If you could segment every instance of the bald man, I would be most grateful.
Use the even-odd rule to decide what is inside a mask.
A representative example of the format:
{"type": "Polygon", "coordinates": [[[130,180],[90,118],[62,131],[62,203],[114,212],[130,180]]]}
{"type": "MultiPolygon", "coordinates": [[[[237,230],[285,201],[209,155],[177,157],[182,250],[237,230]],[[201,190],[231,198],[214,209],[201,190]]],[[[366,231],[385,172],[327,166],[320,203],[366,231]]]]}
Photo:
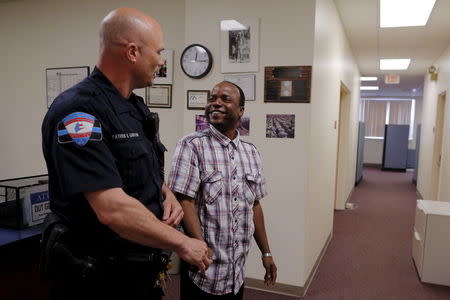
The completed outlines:
{"type": "Polygon", "coordinates": [[[51,105],[42,125],[43,149],[49,176],[50,205],[56,221],[49,223],[43,237],[44,269],[52,280],[51,299],[83,299],[97,297],[101,299],[160,299],[163,273],[168,259],[160,249],[166,249],[177,252],[180,257],[204,272],[211,262],[207,255],[207,246],[203,241],[185,236],[175,229],[183,217],[182,208],[171,191],[164,185],[163,158],[165,149],[159,140],[157,116],[149,111],[142,98],[132,93],[134,89],[152,85],[156,72],[164,63],[160,53],[164,49],[163,36],[160,25],[150,16],[131,8],[119,8],[109,13],[103,20],[100,30],[100,54],[98,62],[90,76],[58,96],[51,105]]]}

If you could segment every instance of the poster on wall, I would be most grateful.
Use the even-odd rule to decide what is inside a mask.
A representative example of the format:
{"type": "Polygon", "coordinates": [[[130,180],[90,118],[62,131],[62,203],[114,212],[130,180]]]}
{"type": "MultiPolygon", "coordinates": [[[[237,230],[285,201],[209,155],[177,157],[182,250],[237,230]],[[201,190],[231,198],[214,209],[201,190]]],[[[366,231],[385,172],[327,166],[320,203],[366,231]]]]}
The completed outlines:
{"type": "Polygon", "coordinates": [[[266,138],[295,138],[295,115],[291,114],[267,114],[266,117],[266,138]]]}
{"type": "Polygon", "coordinates": [[[221,49],[221,69],[222,73],[244,72],[257,72],[259,67],[258,63],[259,57],[259,19],[253,18],[254,19],[242,20],[236,20],[232,19],[228,20],[223,20],[220,23],[221,49]]]}
{"type": "Polygon", "coordinates": [[[264,98],[264,102],[291,103],[310,103],[311,76],[312,68],[311,66],[279,66],[275,67],[265,67],[265,77],[264,98]]]}

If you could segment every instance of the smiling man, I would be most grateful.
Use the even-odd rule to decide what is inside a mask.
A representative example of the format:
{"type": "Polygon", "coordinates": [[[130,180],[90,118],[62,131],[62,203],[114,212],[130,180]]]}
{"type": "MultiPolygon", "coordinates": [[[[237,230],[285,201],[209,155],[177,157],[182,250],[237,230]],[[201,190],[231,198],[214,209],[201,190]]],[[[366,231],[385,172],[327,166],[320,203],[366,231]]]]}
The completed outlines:
{"type": "Polygon", "coordinates": [[[185,231],[189,236],[207,242],[212,263],[206,272],[191,268],[188,275],[181,282],[181,299],[212,299],[217,297],[227,299],[242,299],[244,287],[244,268],[253,235],[262,253],[262,262],[266,271],[264,278],[265,284],[275,284],[277,270],[271,254],[265,230],[263,212],[259,201],[267,195],[265,180],[263,176],[260,156],[254,145],[241,140],[237,129],[238,123],[244,112],[245,98],[243,91],[235,84],[224,81],[214,87],[205,109],[205,114],[210,124],[208,129],[184,137],[177,145],[169,178],[169,187],[176,193],[185,213],[183,223],[185,231]]]}

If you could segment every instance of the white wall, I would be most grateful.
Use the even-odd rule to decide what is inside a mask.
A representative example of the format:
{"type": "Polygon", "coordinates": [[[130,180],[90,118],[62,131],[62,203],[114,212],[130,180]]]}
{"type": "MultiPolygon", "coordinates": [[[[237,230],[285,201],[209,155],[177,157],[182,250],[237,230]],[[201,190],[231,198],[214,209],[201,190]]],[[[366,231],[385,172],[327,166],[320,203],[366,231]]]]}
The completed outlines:
{"type": "Polygon", "coordinates": [[[311,118],[309,153],[309,171],[307,208],[306,237],[306,249],[305,274],[309,274],[328,237],[332,232],[335,192],[335,181],[338,131],[334,127],[334,123],[339,117],[340,81],[350,90],[351,104],[349,126],[350,130],[348,134],[350,142],[347,165],[348,174],[345,185],[346,195],[350,194],[354,183],[355,176],[359,99],[359,72],[346,37],[337,11],[333,1],[329,0],[316,0],[315,34],[312,96],[311,103],[311,118]]]}
{"type": "Polygon", "coordinates": [[[434,147],[434,129],[436,118],[436,112],[438,96],[443,92],[446,92],[446,103],[445,112],[444,131],[442,147],[443,149],[442,154],[440,178],[440,184],[438,200],[445,201],[450,201],[450,186],[448,183],[450,180],[450,124],[449,120],[450,112],[450,46],[437,61],[432,64],[439,69],[438,81],[431,81],[428,74],[425,75],[425,81],[423,101],[422,116],[421,143],[419,157],[419,169],[417,181],[417,188],[425,200],[431,197],[432,162],[434,147]]]}
{"type": "MultiPolygon", "coordinates": [[[[4,3],[0,3],[0,33],[3,38],[0,49],[0,77],[1,103],[0,118],[0,137],[2,141],[0,152],[0,179],[43,174],[47,172],[41,149],[41,136],[40,129],[42,120],[46,112],[45,68],[88,65],[92,70],[97,60],[98,48],[98,30],[101,19],[112,9],[124,5],[124,1],[93,1],[81,0],[77,1],[61,0],[23,0],[4,3]]],[[[180,0],[160,2],[140,0],[126,1],[127,5],[143,10],[159,20],[164,30],[166,48],[180,48],[184,41],[183,29],[184,23],[184,1],[180,0]]],[[[183,105],[182,84],[175,84],[173,94],[173,110],[158,109],[162,120],[161,127],[163,139],[169,149],[173,149],[177,139],[181,136],[181,123],[174,124],[173,120],[177,120],[183,105]]],[[[174,82],[180,82],[182,78],[180,70],[176,64],[174,82]]],[[[176,52],[175,62],[180,54],[176,52]]]]}

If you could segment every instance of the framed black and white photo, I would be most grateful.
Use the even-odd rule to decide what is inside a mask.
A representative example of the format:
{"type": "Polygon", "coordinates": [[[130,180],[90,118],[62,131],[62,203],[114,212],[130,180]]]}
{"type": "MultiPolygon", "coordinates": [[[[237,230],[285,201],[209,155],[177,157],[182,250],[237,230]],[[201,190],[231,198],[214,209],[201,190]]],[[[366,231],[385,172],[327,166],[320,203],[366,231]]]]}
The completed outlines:
{"type": "Polygon", "coordinates": [[[46,85],[47,107],[49,108],[52,103],[57,96],[62,92],[78,83],[84,79],[85,77],[89,76],[90,70],[89,66],[83,66],[79,67],[72,67],[50,68],[46,68],[46,85]]]}
{"type": "Polygon", "coordinates": [[[161,52],[161,57],[165,60],[165,64],[160,68],[156,74],[156,75],[154,83],[157,84],[173,84],[173,61],[174,51],[171,49],[166,49],[161,52]]]}
{"type": "Polygon", "coordinates": [[[151,107],[160,108],[171,108],[172,104],[172,85],[153,85],[151,86],[146,88],[146,102],[147,106],[151,107]]]}
{"type": "Polygon", "coordinates": [[[259,50],[259,19],[253,18],[254,19],[240,20],[223,20],[220,22],[221,38],[221,69],[222,73],[254,72],[258,72],[259,50]]]}
{"type": "Polygon", "coordinates": [[[207,103],[208,97],[209,99],[210,91],[208,90],[188,90],[187,93],[187,109],[194,110],[204,110],[207,103]]]}
{"type": "Polygon", "coordinates": [[[245,100],[248,101],[254,101],[255,99],[255,74],[246,74],[238,75],[234,74],[224,75],[224,80],[231,82],[239,86],[243,91],[245,96],[245,100]]]}

